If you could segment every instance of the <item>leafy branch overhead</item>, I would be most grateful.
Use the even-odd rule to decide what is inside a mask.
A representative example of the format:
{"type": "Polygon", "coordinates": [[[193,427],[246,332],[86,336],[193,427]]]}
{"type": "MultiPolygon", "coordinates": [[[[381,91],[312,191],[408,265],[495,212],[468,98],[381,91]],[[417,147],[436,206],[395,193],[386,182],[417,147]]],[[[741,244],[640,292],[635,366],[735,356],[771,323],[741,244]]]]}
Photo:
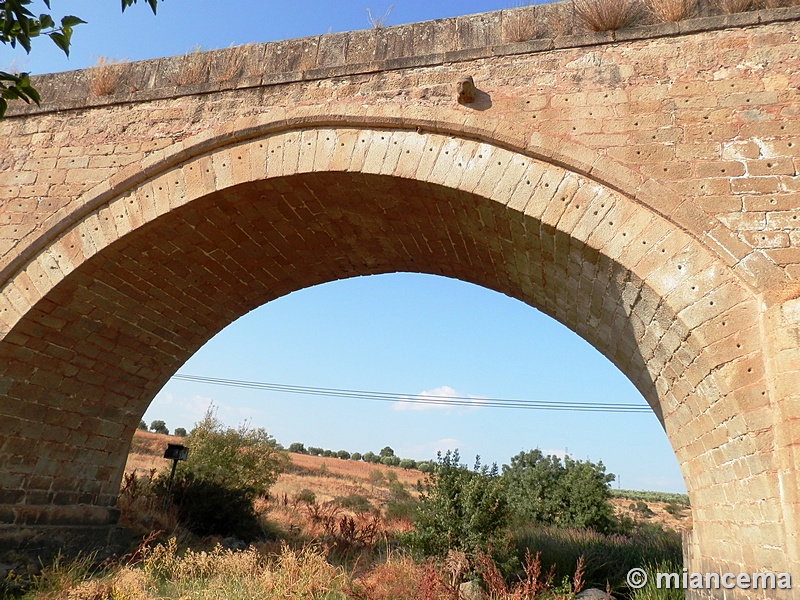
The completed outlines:
{"type": "MultiPolygon", "coordinates": [[[[37,16],[29,8],[33,0],[0,0],[0,43],[9,45],[13,48],[20,46],[30,53],[32,48],[32,40],[41,36],[49,37],[68,57],[74,27],[87,22],[78,17],[70,15],[62,17],[58,25],[49,12],[43,12],[37,16]]],[[[9,101],[19,100],[40,104],[40,96],[30,82],[29,73],[13,74],[0,71],[0,118],[4,117],[9,101]]],[[[139,0],[121,0],[122,11],[135,3],[139,0]]],[[[155,15],[158,0],[145,0],[155,15]]],[[[42,0],[48,11],[51,9],[51,0],[42,0]]]]}

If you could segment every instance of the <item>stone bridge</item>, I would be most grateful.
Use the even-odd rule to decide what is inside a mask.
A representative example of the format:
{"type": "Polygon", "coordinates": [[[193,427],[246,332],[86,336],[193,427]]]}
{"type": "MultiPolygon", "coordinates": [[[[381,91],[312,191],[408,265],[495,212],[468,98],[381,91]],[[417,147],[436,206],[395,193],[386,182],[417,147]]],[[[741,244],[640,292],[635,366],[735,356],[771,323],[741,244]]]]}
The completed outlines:
{"type": "MultiPolygon", "coordinates": [[[[593,344],[637,386],[661,422],[679,461],[692,503],[694,531],[686,546],[691,572],[789,572],[800,585],[800,88],[800,10],[774,9],[587,35],[576,34],[556,4],[366,31],[328,35],[40,77],[37,84],[47,103],[12,113],[0,126],[0,553],[52,551],[107,540],[116,529],[115,501],[133,431],[156,392],[204,342],[241,315],[283,294],[334,279],[398,271],[432,273],[469,281],[514,297],[552,316],[593,344]],[[472,102],[457,100],[456,83],[471,75],[477,88],[472,102]],[[564,35],[545,39],[542,28],[564,35]]],[[[790,598],[791,592],[720,590],[706,596],[730,598],[790,598]]]]}

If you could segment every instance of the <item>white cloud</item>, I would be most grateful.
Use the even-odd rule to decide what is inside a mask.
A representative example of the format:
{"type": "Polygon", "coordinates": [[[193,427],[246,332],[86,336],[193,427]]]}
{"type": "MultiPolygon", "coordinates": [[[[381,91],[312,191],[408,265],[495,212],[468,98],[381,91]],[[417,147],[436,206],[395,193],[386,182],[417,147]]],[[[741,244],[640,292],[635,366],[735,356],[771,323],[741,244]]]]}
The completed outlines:
{"type": "Polygon", "coordinates": [[[450,410],[457,408],[471,408],[479,406],[483,403],[483,399],[479,397],[466,395],[459,392],[449,386],[441,386],[431,390],[423,391],[416,395],[399,401],[392,405],[392,409],[403,411],[450,410]]]}

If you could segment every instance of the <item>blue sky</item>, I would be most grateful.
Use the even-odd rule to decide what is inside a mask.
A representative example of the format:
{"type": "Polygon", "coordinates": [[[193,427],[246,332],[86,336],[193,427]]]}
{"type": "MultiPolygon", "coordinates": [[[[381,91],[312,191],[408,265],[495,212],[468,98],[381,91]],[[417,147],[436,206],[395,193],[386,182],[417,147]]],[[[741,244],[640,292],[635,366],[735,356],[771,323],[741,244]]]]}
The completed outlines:
{"type": "MultiPolygon", "coordinates": [[[[644,405],[642,397],[616,368],[579,337],[535,309],[497,293],[462,282],[431,276],[396,274],[339,281],[300,291],[267,304],[229,326],[189,360],[180,372],[221,378],[334,388],[517,399],[638,403],[644,405]]],[[[293,395],[172,381],[166,385],[145,415],[146,422],[162,418],[170,428],[191,428],[213,400],[222,419],[232,425],[245,420],[264,427],[285,445],[297,441],[334,450],[375,451],[390,444],[400,456],[421,459],[434,457],[437,450],[458,447],[466,461],[480,453],[484,462],[507,462],[515,453],[537,447],[544,451],[603,461],[609,471],[620,476],[622,488],[685,491],[684,483],[667,438],[653,414],[618,414],[507,410],[479,407],[411,408],[407,405],[293,395]]],[[[382,16],[392,3],[363,0],[268,2],[254,1],[165,0],[155,18],[144,4],[135,6],[122,15],[117,0],[52,1],[55,15],[75,14],[90,22],[76,28],[70,60],[65,58],[49,40],[38,40],[31,55],[0,47],[0,70],[11,68],[41,73],[88,67],[100,57],[136,60],[181,54],[198,47],[209,49],[369,27],[365,7],[382,16]]],[[[387,25],[507,8],[523,4],[514,0],[395,0],[387,25]]]]}

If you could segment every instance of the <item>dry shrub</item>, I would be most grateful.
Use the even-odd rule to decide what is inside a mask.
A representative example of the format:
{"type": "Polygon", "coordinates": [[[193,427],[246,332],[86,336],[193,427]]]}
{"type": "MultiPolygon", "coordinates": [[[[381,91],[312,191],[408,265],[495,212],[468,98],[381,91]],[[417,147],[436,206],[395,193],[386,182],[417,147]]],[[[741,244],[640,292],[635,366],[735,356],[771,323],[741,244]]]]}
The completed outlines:
{"type": "Polygon", "coordinates": [[[579,557],[574,574],[571,581],[562,582],[561,586],[554,587],[553,583],[555,571],[554,564],[546,576],[542,577],[541,551],[532,556],[528,548],[523,564],[524,577],[520,577],[518,581],[510,585],[506,582],[496,564],[490,556],[491,547],[488,554],[477,549],[474,558],[474,566],[486,586],[489,598],[493,600],[532,600],[536,598],[550,598],[557,600],[572,598],[583,589],[585,569],[583,556],[579,557]]]}
{"type": "Polygon", "coordinates": [[[593,32],[612,31],[621,29],[635,25],[641,19],[641,5],[635,0],[573,0],[574,11],[578,19],[588,30],[593,32]]]}
{"type": "Polygon", "coordinates": [[[239,552],[225,549],[218,545],[209,552],[188,551],[181,553],[174,537],[169,542],[145,549],[140,567],[124,567],[110,581],[115,599],[140,600],[151,598],[148,591],[159,590],[159,597],[190,598],[262,598],[266,599],[293,598],[320,598],[346,588],[348,581],[343,571],[329,564],[317,549],[307,547],[295,552],[284,545],[273,559],[269,560],[251,547],[239,552]]]}
{"type": "Polygon", "coordinates": [[[89,71],[89,78],[88,83],[90,92],[95,96],[100,97],[110,95],[116,92],[122,80],[126,61],[115,60],[104,57],[99,57],[95,65],[89,71]]]}
{"type": "Polygon", "coordinates": [[[697,10],[697,0],[644,0],[645,8],[660,22],[667,23],[680,21],[695,15],[697,10]]]}
{"type": "Polygon", "coordinates": [[[447,585],[431,560],[419,564],[409,556],[393,554],[388,557],[385,563],[378,565],[361,577],[353,581],[349,595],[356,600],[453,600],[458,597],[453,588],[447,585]]]}
{"type": "Polygon", "coordinates": [[[771,9],[778,8],[784,8],[796,6],[800,6],[800,0],[760,0],[758,6],[761,8],[771,9]]]}
{"type": "Polygon", "coordinates": [[[347,586],[348,578],[341,568],[335,567],[328,563],[318,549],[311,547],[306,547],[299,551],[294,551],[284,544],[280,553],[268,569],[262,572],[261,580],[272,595],[269,597],[282,598],[322,598],[333,592],[343,589],[347,586]]]}
{"type": "Polygon", "coordinates": [[[339,558],[349,557],[363,551],[372,549],[376,542],[385,536],[385,531],[379,514],[358,513],[354,516],[345,513],[332,502],[306,505],[311,524],[317,528],[315,538],[319,540],[328,553],[332,553],[339,558]]]}
{"type": "Polygon", "coordinates": [[[733,14],[747,11],[757,7],[753,1],[754,0],[712,0],[713,4],[718,10],[724,14],[733,14]]]}
{"type": "Polygon", "coordinates": [[[208,81],[208,75],[210,64],[209,53],[196,46],[190,54],[184,56],[176,82],[178,86],[194,85],[208,81]]]}
{"type": "Polygon", "coordinates": [[[384,27],[389,16],[395,5],[390,5],[387,10],[383,15],[373,15],[370,8],[365,8],[368,16],[368,20],[372,29],[381,29],[384,27]]]}
{"type": "Polygon", "coordinates": [[[192,52],[184,56],[176,81],[178,86],[183,86],[201,84],[209,81],[224,82],[230,81],[240,76],[246,65],[246,57],[252,44],[227,48],[222,50],[204,51],[199,47],[193,48],[192,52]]]}
{"type": "Polygon", "coordinates": [[[217,53],[217,58],[212,66],[212,70],[215,80],[222,82],[226,82],[234,79],[240,75],[245,62],[245,57],[249,49],[249,45],[243,45],[245,46],[231,47],[217,53]]]}
{"type": "Polygon", "coordinates": [[[64,600],[110,600],[112,589],[112,585],[108,582],[97,580],[88,580],[78,584],[77,586],[67,591],[64,600]]]}
{"type": "Polygon", "coordinates": [[[178,509],[171,504],[165,509],[163,505],[163,498],[157,495],[155,482],[157,470],[153,469],[147,475],[137,476],[136,472],[131,472],[124,475],[117,502],[117,507],[120,511],[119,525],[133,529],[136,534],[143,534],[155,531],[174,533],[178,523],[178,509]]]}
{"type": "Polygon", "coordinates": [[[523,42],[537,37],[537,28],[535,19],[530,11],[514,10],[516,11],[504,11],[503,14],[504,21],[507,15],[508,20],[505,29],[508,39],[513,42],[523,42]]]}

